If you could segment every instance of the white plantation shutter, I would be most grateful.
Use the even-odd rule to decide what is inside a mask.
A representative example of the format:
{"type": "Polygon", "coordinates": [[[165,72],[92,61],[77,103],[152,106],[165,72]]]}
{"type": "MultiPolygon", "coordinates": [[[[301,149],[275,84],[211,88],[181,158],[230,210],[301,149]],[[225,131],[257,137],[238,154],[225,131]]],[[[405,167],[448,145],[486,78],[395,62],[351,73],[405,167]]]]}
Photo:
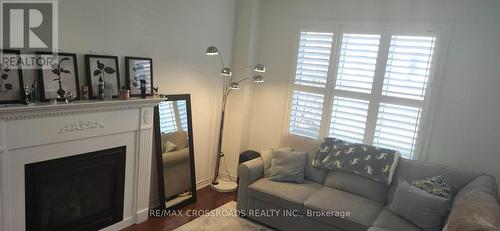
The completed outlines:
{"type": "Polygon", "coordinates": [[[391,149],[398,150],[404,158],[412,158],[412,154],[417,136],[419,120],[421,109],[418,108],[381,103],[379,110],[373,143],[374,145],[391,149]]]}
{"type": "Polygon", "coordinates": [[[174,113],[172,101],[164,101],[166,102],[161,102],[159,105],[160,127],[160,131],[163,133],[168,133],[172,132],[177,131],[177,128],[174,113]]]}
{"type": "Polygon", "coordinates": [[[292,100],[290,121],[289,132],[293,134],[299,135],[312,138],[319,138],[320,124],[321,123],[323,106],[324,96],[319,94],[309,93],[301,91],[294,91],[292,100]]]}
{"type": "Polygon", "coordinates": [[[435,41],[435,37],[407,36],[393,35],[391,38],[382,92],[382,96],[387,96],[396,99],[397,104],[389,104],[385,103],[385,98],[382,99],[379,109],[373,143],[377,145],[399,150],[403,157],[412,158],[414,153],[417,138],[421,112],[424,104],[424,100],[426,93],[427,83],[429,80],[435,41]]]}
{"type": "Polygon", "coordinates": [[[295,79],[295,84],[299,85],[321,87],[325,87],[327,82],[331,48],[332,47],[333,33],[303,32],[302,32],[300,38],[295,79]]]}
{"type": "MultiPolygon", "coordinates": [[[[427,100],[429,85],[435,64],[436,37],[415,33],[411,35],[397,34],[398,27],[384,26],[371,29],[371,32],[364,33],[363,29],[346,27],[346,29],[357,33],[339,33],[340,41],[334,41],[333,33],[302,32],[300,36],[295,79],[292,93],[289,126],[288,133],[317,139],[327,136],[335,137],[350,142],[365,143],[397,150],[406,158],[415,158],[424,106],[427,100]],[[330,70],[331,54],[335,54],[335,70],[330,70]]],[[[341,24],[338,31],[344,31],[341,24]]],[[[431,30],[427,30],[423,33],[429,34],[431,30]]]]}
{"type": "Polygon", "coordinates": [[[343,34],[340,52],[336,85],[336,89],[366,93],[370,93],[371,91],[374,75],[376,62],[377,58],[380,35],[354,34],[343,34]]]}
{"type": "Polygon", "coordinates": [[[169,133],[181,130],[188,131],[187,124],[187,114],[186,101],[166,101],[159,104],[160,126],[160,131],[163,133],[169,133]]]}
{"type": "Polygon", "coordinates": [[[359,143],[363,143],[369,104],[369,101],[352,99],[341,97],[334,97],[329,136],[338,138],[347,141],[359,143]]]}
{"type": "Polygon", "coordinates": [[[431,37],[401,36],[392,36],[389,51],[382,94],[389,96],[406,98],[410,99],[423,100],[425,95],[426,85],[429,77],[435,38],[431,37]]]}
{"type": "Polygon", "coordinates": [[[319,138],[320,134],[320,129],[323,112],[323,107],[325,95],[321,93],[326,91],[333,37],[333,33],[307,32],[301,32],[298,50],[296,71],[294,81],[294,89],[292,97],[288,132],[292,134],[313,138],[319,138]]]}
{"type": "Polygon", "coordinates": [[[187,122],[187,112],[186,101],[184,100],[181,100],[177,101],[177,109],[179,117],[179,121],[180,125],[177,127],[179,127],[184,131],[188,131],[187,122]]]}

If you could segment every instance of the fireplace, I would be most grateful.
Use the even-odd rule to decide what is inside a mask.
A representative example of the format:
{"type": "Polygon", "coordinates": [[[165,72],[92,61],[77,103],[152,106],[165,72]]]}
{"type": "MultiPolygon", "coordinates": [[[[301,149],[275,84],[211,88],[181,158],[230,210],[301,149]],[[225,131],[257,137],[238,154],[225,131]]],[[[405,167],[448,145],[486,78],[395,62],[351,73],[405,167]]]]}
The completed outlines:
{"type": "MultiPolygon", "coordinates": [[[[5,231],[30,230],[95,230],[106,224],[111,224],[101,229],[105,231],[119,230],[148,220],[153,136],[153,108],[160,102],[164,102],[162,98],[98,101],[80,101],[67,104],[63,103],[52,105],[43,102],[28,106],[12,106],[0,108],[0,230],[5,231]],[[96,193],[78,189],[96,178],[100,180],[109,180],[110,184],[96,184],[93,190],[99,190],[100,197],[92,197],[96,193]],[[50,213],[52,217],[39,215],[47,211],[48,206],[63,206],[61,210],[69,211],[67,216],[50,213]],[[126,146],[126,155],[119,160],[114,159],[115,155],[105,155],[113,148],[126,146]],[[41,196],[46,194],[71,203],[57,203],[41,196]],[[88,157],[93,155],[106,159],[91,162],[88,157]],[[92,200],[74,199],[75,198],[92,198],[92,200]],[[51,183],[61,184],[55,187],[51,183]],[[58,174],[47,174],[52,171],[58,174]],[[114,196],[106,198],[110,193],[114,196]],[[82,164],[88,161],[92,164],[82,164]],[[65,228],[71,225],[75,228],[65,228]]],[[[115,152],[124,153],[125,149],[115,152]]]]}
{"type": "Polygon", "coordinates": [[[25,190],[26,212],[26,231],[77,230],[97,230],[114,224],[123,220],[125,170],[126,146],[114,148],[34,163],[25,164],[25,190]]]}

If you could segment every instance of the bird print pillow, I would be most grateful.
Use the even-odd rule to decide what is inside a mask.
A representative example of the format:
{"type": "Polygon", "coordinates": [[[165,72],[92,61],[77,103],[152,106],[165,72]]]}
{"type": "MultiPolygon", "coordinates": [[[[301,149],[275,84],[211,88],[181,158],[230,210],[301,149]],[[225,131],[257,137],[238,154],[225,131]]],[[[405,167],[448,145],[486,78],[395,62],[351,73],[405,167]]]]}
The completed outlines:
{"type": "Polygon", "coordinates": [[[400,153],[394,150],[363,144],[346,142],[342,140],[330,137],[324,138],[324,140],[314,158],[312,165],[315,167],[330,170],[336,170],[344,172],[351,173],[365,177],[375,181],[384,183],[390,185],[391,181],[399,159],[400,153]]]}

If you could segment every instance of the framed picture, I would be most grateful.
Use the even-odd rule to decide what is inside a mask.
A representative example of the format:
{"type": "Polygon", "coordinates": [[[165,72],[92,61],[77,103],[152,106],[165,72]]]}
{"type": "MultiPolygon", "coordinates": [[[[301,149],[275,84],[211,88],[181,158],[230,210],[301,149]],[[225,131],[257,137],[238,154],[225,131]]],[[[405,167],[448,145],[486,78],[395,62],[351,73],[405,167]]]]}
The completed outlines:
{"type": "Polygon", "coordinates": [[[98,94],[98,83],[101,78],[106,86],[106,84],[111,84],[113,88],[113,98],[117,98],[119,94],[120,86],[119,67],[118,60],[118,56],[89,55],[85,55],[85,62],[87,77],[87,83],[89,87],[89,96],[93,99],[97,98],[98,94]]]}
{"type": "Polygon", "coordinates": [[[15,68],[11,65],[0,61],[0,103],[21,103],[24,98],[24,87],[23,82],[21,65],[17,61],[20,57],[20,51],[16,50],[0,50],[0,57],[4,60],[15,60],[16,64],[15,68]]]}
{"type": "Polygon", "coordinates": [[[126,85],[130,92],[131,96],[141,96],[141,81],[145,81],[146,91],[146,95],[151,96],[153,95],[153,63],[151,58],[131,57],[125,57],[126,71],[126,85]]]}
{"type": "Polygon", "coordinates": [[[44,64],[39,66],[39,76],[41,100],[43,101],[47,101],[51,99],[63,99],[70,96],[75,100],[79,99],[80,95],[76,54],[66,53],[36,52],[36,55],[44,60],[54,60],[51,62],[40,62],[44,64]]]}

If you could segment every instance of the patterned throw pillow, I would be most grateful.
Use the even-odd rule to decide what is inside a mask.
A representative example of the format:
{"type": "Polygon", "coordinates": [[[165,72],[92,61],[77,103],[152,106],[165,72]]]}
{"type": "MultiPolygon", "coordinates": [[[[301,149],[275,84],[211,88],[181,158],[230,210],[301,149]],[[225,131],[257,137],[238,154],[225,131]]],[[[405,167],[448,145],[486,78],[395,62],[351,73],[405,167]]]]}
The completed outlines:
{"type": "Polygon", "coordinates": [[[440,175],[438,176],[434,176],[426,178],[419,180],[412,181],[411,184],[418,188],[419,188],[433,195],[434,195],[448,199],[451,199],[451,191],[449,183],[447,177],[444,175],[440,175]]]}

